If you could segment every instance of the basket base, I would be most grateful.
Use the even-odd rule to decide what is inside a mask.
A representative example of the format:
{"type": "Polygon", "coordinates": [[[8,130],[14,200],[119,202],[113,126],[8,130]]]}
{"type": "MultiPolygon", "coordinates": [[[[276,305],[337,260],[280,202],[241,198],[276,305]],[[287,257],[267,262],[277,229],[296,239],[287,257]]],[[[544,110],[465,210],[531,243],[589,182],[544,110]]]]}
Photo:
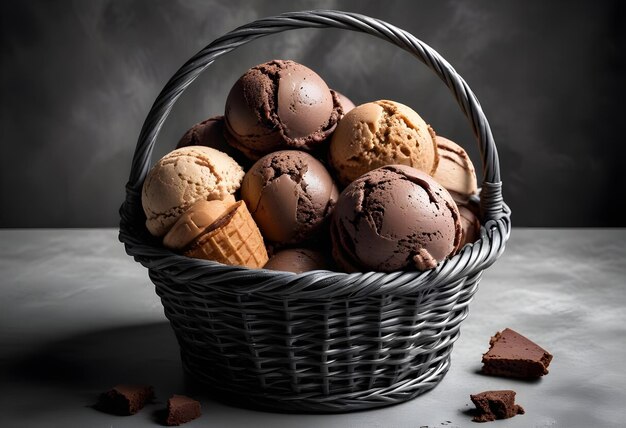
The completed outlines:
{"type": "Polygon", "coordinates": [[[203,381],[202,376],[195,373],[186,360],[183,353],[181,353],[185,375],[185,382],[186,388],[198,395],[206,394],[212,399],[231,406],[276,413],[322,414],[354,412],[389,406],[402,403],[413,399],[429,391],[439,384],[447,372],[450,366],[450,354],[441,360],[438,365],[432,368],[425,374],[417,378],[404,380],[386,388],[376,388],[356,393],[351,393],[323,396],[300,397],[280,395],[268,393],[249,391],[244,395],[223,385],[218,385],[213,382],[203,381]]]}

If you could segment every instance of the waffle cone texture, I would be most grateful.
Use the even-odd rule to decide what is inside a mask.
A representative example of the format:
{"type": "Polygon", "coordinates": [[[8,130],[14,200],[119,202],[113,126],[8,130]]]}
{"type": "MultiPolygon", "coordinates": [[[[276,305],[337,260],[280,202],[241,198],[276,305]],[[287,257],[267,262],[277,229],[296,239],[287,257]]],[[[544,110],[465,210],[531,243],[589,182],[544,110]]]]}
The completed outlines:
{"type": "Polygon", "coordinates": [[[254,268],[262,268],[268,260],[268,255],[261,234],[244,202],[239,200],[231,210],[215,222],[209,230],[199,238],[184,252],[185,256],[216,261],[228,265],[239,265],[254,268]]]}

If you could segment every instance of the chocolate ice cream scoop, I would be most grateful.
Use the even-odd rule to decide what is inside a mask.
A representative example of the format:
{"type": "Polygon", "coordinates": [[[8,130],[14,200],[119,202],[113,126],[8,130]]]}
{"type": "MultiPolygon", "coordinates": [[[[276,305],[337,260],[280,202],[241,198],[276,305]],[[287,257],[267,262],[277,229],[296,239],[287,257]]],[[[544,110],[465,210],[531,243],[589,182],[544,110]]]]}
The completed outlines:
{"type": "Polygon", "coordinates": [[[347,271],[380,271],[387,272],[417,269],[421,271],[433,268],[441,261],[455,253],[461,242],[461,228],[458,209],[448,192],[427,174],[414,168],[402,165],[389,165],[368,172],[351,183],[341,194],[332,217],[331,228],[333,247],[333,256],[338,265],[347,271]]]}
{"type": "Polygon", "coordinates": [[[179,141],[176,147],[177,148],[185,147],[194,145],[207,146],[215,148],[222,151],[222,146],[229,147],[224,138],[224,120],[223,116],[214,116],[196,124],[186,131],[179,141]]]}
{"type": "Polygon", "coordinates": [[[256,66],[247,71],[234,85],[227,98],[225,112],[226,135],[229,143],[250,158],[255,160],[270,152],[282,149],[311,150],[326,140],[334,130],[342,112],[337,94],[330,90],[321,77],[307,67],[292,61],[284,60],[274,60],[256,66]]]}
{"type": "Polygon", "coordinates": [[[461,247],[468,243],[473,243],[478,239],[481,226],[477,215],[478,207],[474,207],[470,204],[466,205],[456,205],[459,211],[461,222],[462,232],[461,247]]]}
{"type": "Polygon", "coordinates": [[[273,255],[264,267],[266,269],[299,273],[315,270],[329,268],[327,260],[320,252],[308,249],[300,248],[292,248],[280,251],[273,255]]]}
{"type": "Polygon", "coordinates": [[[265,239],[278,244],[291,244],[300,242],[309,238],[321,228],[334,207],[338,197],[338,190],[332,178],[322,163],[309,154],[299,151],[278,151],[267,155],[258,160],[244,176],[241,189],[241,196],[248,206],[265,239]]]}
{"type": "Polygon", "coordinates": [[[238,150],[233,147],[226,141],[225,132],[224,116],[214,116],[194,125],[186,131],[177,144],[176,148],[192,146],[204,146],[213,148],[225,153],[231,157],[240,165],[246,169],[251,165],[251,161],[238,150]]]}

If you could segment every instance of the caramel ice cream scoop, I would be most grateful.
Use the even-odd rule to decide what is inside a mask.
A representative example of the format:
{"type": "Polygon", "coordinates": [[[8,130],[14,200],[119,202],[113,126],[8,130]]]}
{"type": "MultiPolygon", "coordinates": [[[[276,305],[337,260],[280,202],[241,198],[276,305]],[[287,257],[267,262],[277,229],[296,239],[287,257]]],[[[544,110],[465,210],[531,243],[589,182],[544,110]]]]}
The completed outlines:
{"type": "Polygon", "coordinates": [[[433,175],[433,178],[449,191],[453,198],[458,203],[467,203],[469,197],[477,192],[477,180],[474,166],[466,152],[462,147],[450,140],[440,136],[436,136],[435,138],[439,155],[439,163],[436,170],[433,175]]]}
{"type": "Polygon", "coordinates": [[[361,271],[376,271],[389,272],[401,270],[427,270],[433,268],[440,262],[455,253],[461,243],[461,227],[458,209],[448,192],[426,173],[404,165],[389,165],[368,172],[351,183],[341,194],[332,217],[331,232],[333,247],[333,256],[338,265],[348,272],[361,271]]]}
{"type": "Polygon", "coordinates": [[[407,165],[431,174],[435,171],[438,163],[438,157],[434,131],[414,110],[402,104],[393,101],[381,100],[360,105],[348,112],[340,121],[332,137],[329,149],[329,160],[341,184],[345,186],[358,177],[372,170],[385,165],[398,164],[407,165]]]}
{"type": "Polygon", "coordinates": [[[144,182],[142,190],[142,204],[146,217],[146,226],[152,235],[160,237],[164,236],[180,215],[199,200],[223,200],[233,194],[239,188],[244,175],[242,167],[238,165],[236,161],[224,153],[210,147],[196,146],[190,146],[174,150],[163,157],[156,164],[149,172],[144,182]]]}

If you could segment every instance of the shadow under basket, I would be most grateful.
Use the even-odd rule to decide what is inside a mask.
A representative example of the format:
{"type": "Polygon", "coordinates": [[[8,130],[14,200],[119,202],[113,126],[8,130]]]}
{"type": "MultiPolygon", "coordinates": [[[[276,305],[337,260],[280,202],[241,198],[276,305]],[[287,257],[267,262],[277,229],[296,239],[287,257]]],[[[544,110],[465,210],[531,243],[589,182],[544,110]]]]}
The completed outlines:
{"type": "Polygon", "coordinates": [[[125,199],[121,208],[120,239],[125,245],[127,253],[147,268],[179,343],[184,367],[190,378],[205,385],[207,393],[240,405],[283,412],[344,412],[391,405],[411,399],[435,387],[443,378],[450,366],[450,354],[483,271],[501,255],[510,232],[510,211],[502,199],[498,156],[489,125],[473,92],[451,66],[432,49],[408,33],[382,21],[358,14],[335,11],[308,11],[289,13],[256,21],[237,29],[214,41],[183,65],[162,90],[147,117],[136,147],[125,199]],[[175,102],[187,86],[218,57],[248,42],[272,33],[307,27],[333,27],[367,33],[385,40],[409,52],[436,73],[449,88],[468,119],[480,148],[483,176],[479,201],[482,220],[480,238],[428,272],[360,273],[350,274],[326,271],[316,271],[297,274],[223,265],[215,262],[188,258],[171,252],[147,232],[141,202],[141,187],[151,165],[151,155],[160,129],[175,102]]]}

